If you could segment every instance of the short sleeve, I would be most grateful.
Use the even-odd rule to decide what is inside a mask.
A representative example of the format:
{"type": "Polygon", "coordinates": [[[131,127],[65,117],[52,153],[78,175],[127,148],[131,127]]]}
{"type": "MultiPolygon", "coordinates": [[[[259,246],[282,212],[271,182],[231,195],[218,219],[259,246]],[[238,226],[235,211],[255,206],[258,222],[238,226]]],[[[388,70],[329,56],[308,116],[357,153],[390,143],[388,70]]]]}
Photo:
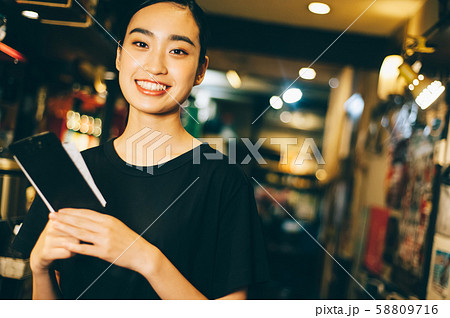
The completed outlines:
{"type": "Polygon", "coordinates": [[[215,258],[213,290],[213,299],[220,298],[240,289],[253,284],[266,282],[269,278],[269,273],[266,250],[261,223],[258,213],[252,186],[249,180],[240,186],[226,202],[223,206],[220,217],[217,247],[215,258]]]}
{"type": "Polygon", "coordinates": [[[13,241],[12,248],[22,253],[25,257],[29,257],[33,248],[37,241],[41,233],[44,229],[48,221],[48,217],[49,211],[40,197],[37,194],[27,214],[21,227],[19,232],[13,241]]]}

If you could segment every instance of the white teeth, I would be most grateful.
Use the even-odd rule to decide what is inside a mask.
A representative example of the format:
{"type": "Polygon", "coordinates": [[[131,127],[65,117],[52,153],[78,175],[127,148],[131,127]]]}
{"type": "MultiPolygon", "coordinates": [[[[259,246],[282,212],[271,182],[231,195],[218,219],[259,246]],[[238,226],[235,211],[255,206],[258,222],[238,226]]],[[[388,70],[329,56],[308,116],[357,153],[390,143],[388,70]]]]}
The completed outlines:
{"type": "Polygon", "coordinates": [[[137,81],[137,84],[144,89],[152,91],[161,91],[166,90],[166,86],[165,85],[153,83],[145,81],[137,81]]]}

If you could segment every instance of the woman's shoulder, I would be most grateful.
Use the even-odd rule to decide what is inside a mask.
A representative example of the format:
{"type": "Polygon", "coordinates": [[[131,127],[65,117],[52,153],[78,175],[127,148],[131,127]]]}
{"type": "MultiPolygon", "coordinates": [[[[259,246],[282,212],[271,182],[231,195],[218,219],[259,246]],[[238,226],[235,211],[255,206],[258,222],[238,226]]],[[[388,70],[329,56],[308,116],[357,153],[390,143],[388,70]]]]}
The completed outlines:
{"type": "Polygon", "coordinates": [[[100,145],[88,148],[82,151],[81,152],[81,153],[84,158],[88,157],[92,157],[101,155],[104,144],[100,144],[100,145]]]}
{"type": "Polygon", "coordinates": [[[202,153],[199,163],[205,172],[221,179],[229,181],[233,181],[237,183],[247,183],[249,179],[243,168],[236,160],[236,158],[231,155],[224,154],[223,152],[212,147],[209,144],[204,147],[205,149],[202,153]]]}
{"type": "Polygon", "coordinates": [[[105,159],[106,158],[104,149],[105,145],[106,144],[100,144],[100,145],[88,148],[80,152],[83,158],[88,165],[98,163],[102,163],[105,159]]]}

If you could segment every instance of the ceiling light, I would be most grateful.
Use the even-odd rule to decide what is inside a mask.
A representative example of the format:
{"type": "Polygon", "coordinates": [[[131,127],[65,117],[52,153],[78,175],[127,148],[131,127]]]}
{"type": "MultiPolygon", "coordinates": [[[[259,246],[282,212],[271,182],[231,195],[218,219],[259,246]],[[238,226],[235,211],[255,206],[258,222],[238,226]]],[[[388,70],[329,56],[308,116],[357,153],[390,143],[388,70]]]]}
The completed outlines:
{"type": "Polygon", "coordinates": [[[390,95],[401,95],[404,90],[404,84],[398,81],[399,73],[399,67],[403,62],[402,56],[398,55],[388,55],[384,60],[381,67],[379,74],[377,91],[378,97],[382,100],[388,100],[390,95]]]}
{"type": "Polygon", "coordinates": [[[322,15],[327,14],[330,12],[330,8],[327,4],[319,2],[313,2],[308,5],[308,7],[309,11],[315,14],[319,14],[322,15]]]}
{"type": "Polygon", "coordinates": [[[302,97],[302,95],[303,95],[301,90],[297,88],[290,88],[292,89],[288,89],[283,95],[283,100],[287,103],[295,103],[299,101],[302,97]]]}
{"type": "Polygon", "coordinates": [[[280,120],[284,123],[289,123],[292,119],[292,115],[291,113],[287,111],[283,111],[280,115],[280,120]]]}
{"type": "Polygon", "coordinates": [[[320,181],[325,181],[327,178],[327,174],[326,170],[322,169],[318,169],[315,174],[316,178],[320,181]]]}
{"type": "Polygon", "coordinates": [[[270,105],[275,109],[281,109],[283,105],[283,102],[279,96],[272,96],[270,99],[270,105]]]}
{"type": "Polygon", "coordinates": [[[237,89],[237,88],[241,87],[242,82],[237,72],[233,70],[229,70],[226,74],[227,79],[230,84],[232,87],[237,89]]]}
{"type": "Polygon", "coordinates": [[[329,81],[329,85],[331,88],[335,88],[339,87],[339,80],[336,78],[331,78],[329,81]]]}
{"type": "Polygon", "coordinates": [[[22,10],[22,15],[27,18],[32,19],[37,19],[39,18],[39,14],[38,13],[34,11],[24,10],[23,12],[22,10]]]}
{"type": "Polygon", "coordinates": [[[312,68],[301,68],[299,72],[300,77],[306,80],[311,80],[315,78],[316,77],[316,73],[314,69],[312,68]]]}
{"type": "Polygon", "coordinates": [[[344,107],[351,118],[358,119],[361,115],[364,109],[364,101],[360,94],[354,94],[344,103],[344,107]]]}
{"type": "Polygon", "coordinates": [[[427,87],[422,90],[416,98],[415,101],[422,109],[425,109],[429,107],[445,90],[445,88],[440,81],[434,81],[427,86],[427,87]]]}
{"type": "Polygon", "coordinates": [[[411,67],[408,63],[404,63],[399,66],[399,71],[401,76],[406,80],[417,105],[423,109],[427,108],[434,102],[438,99],[445,90],[445,88],[441,82],[437,80],[434,81],[422,75],[417,74],[411,67]]]}

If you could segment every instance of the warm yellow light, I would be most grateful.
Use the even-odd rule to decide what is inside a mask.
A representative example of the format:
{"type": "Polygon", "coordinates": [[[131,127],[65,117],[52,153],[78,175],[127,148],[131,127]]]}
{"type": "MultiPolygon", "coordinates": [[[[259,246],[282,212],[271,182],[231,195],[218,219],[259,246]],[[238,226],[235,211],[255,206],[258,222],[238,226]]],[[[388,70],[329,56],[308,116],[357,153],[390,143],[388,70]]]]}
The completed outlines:
{"type": "Polygon", "coordinates": [[[79,130],[81,126],[79,122],[75,122],[73,127],[72,130],[77,131],[79,130]]]}
{"type": "Polygon", "coordinates": [[[416,98],[415,101],[422,109],[425,109],[429,107],[433,102],[437,100],[441,94],[445,91],[445,88],[440,81],[435,81],[430,84],[424,89],[420,93],[416,98]]]}
{"type": "Polygon", "coordinates": [[[378,86],[377,93],[379,98],[383,100],[388,99],[389,95],[393,95],[402,94],[404,87],[398,79],[400,73],[399,68],[403,62],[403,58],[399,55],[388,55],[384,60],[381,67],[379,74],[378,86]]]}
{"type": "Polygon", "coordinates": [[[327,172],[323,169],[318,169],[315,174],[316,178],[320,181],[322,181],[326,180],[327,176],[327,172]]]}
{"type": "Polygon", "coordinates": [[[70,110],[70,112],[69,110],[66,114],[67,120],[72,120],[72,118],[73,118],[75,114],[74,112],[70,110]]]}
{"type": "Polygon", "coordinates": [[[38,13],[34,11],[24,10],[21,14],[25,17],[31,19],[37,19],[39,18],[39,14],[38,13]]]}
{"type": "Polygon", "coordinates": [[[87,124],[81,124],[80,131],[82,133],[87,133],[89,130],[89,125],[87,124]]]}
{"type": "Polygon", "coordinates": [[[319,2],[313,2],[308,5],[308,7],[309,11],[315,14],[317,14],[322,15],[327,14],[330,12],[330,8],[327,4],[319,2]]]}
{"type": "Polygon", "coordinates": [[[301,90],[297,88],[289,88],[283,95],[283,100],[287,103],[295,103],[299,101],[302,97],[303,94],[301,90]]]}
{"type": "Polygon", "coordinates": [[[101,94],[106,92],[107,90],[107,86],[100,80],[96,80],[94,83],[94,87],[97,92],[97,93],[101,94]]]}
{"type": "Polygon", "coordinates": [[[403,63],[399,68],[400,73],[405,79],[409,84],[408,86],[411,91],[417,105],[423,109],[427,108],[439,98],[445,90],[445,88],[441,82],[437,80],[433,80],[428,78],[421,74],[420,75],[415,72],[409,64],[403,63]],[[419,81],[420,77],[422,79],[419,81]]]}
{"type": "Polygon", "coordinates": [[[99,137],[100,136],[102,131],[100,127],[95,127],[94,130],[94,134],[92,134],[96,137],[99,137]]]}
{"type": "Polygon", "coordinates": [[[316,77],[316,73],[314,69],[312,68],[301,68],[299,72],[299,76],[304,79],[307,80],[311,80],[315,78],[316,77]]]}
{"type": "Polygon", "coordinates": [[[286,111],[285,111],[280,114],[280,120],[284,123],[289,123],[292,119],[292,114],[290,112],[286,111]]]}
{"type": "Polygon", "coordinates": [[[233,70],[229,70],[226,74],[227,79],[230,84],[232,87],[237,89],[237,88],[241,87],[242,82],[237,72],[233,70]]]}
{"type": "Polygon", "coordinates": [[[283,105],[283,102],[279,96],[272,96],[270,99],[270,105],[275,109],[281,109],[283,105]]]}

